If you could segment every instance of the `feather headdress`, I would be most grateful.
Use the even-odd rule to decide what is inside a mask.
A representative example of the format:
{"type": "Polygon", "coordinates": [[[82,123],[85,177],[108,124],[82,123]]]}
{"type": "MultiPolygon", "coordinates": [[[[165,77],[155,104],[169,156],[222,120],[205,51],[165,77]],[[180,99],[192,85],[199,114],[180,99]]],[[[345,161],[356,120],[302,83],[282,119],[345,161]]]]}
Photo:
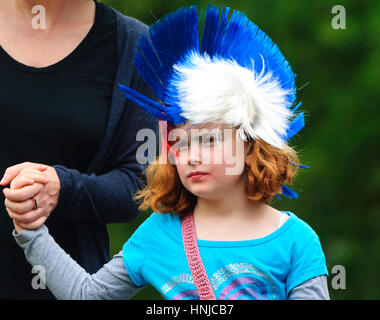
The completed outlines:
{"type": "MultiPolygon", "coordinates": [[[[193,6],[181,8],[158,21],[149,28],[149,38],[144,35],[139,39],[135,56],[135,65],[140,74],[163,104],[158,103],[127,87],[120,85],[127,98],[134,102],[159,119],[167,121],[170,127],[188,122],[196,124],[207,122],[222,122],[236,128],[242,140],[248,141],[246,137],[259,138],[280,149],[287,147],[287,141],[304,127],[304,115],[295,113],[300,104],[291,109],[296,97],[295,76],[289,64],[273,41],[241,12],[225,7],[209,5],[204,16],[204,28],[201,43],[199,37],[197,7],[193,6]]],[[[297,197],[297,193],[284,185],[281,192],[288,197],[297,197]]],[[[297,165],[302,168],[308,167],[297,165]]]]}

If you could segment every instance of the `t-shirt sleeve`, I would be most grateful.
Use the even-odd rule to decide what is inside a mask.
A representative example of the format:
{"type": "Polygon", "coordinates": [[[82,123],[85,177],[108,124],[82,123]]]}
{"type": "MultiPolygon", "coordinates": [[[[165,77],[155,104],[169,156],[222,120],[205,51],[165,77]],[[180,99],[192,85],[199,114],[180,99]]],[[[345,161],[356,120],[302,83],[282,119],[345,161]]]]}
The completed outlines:
{"type": "Polygon", "coordinates": [[[150,237],[152,225],[151,220],[152,217],[150,217],[141,224],[129,239],[123,246],[123,256],[124,264],[128,274],[137,287],[145,286],[147,282],[144,277],[144,266],[145,262],[149,255],[150,241],[151,243],[150,237]]]}
{"type": "Polygon", "coordinates": [[[288,295],[291,290],[298,285],[310,279],[324,274],[328,276],[328,272],[325,258],[320,241],[319,237],[311,227],[306,224],[299,233],[298,231],[297,238],[292,248],[291,267],[286,280],[286,294],[288,295]]]}

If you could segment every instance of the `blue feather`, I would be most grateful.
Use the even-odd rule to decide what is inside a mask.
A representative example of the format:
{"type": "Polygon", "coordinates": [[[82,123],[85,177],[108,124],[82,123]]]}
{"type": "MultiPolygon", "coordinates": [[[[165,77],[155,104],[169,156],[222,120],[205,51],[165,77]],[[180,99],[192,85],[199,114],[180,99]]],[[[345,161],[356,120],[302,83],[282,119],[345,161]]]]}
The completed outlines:
{"type": "Polygon", "coordinates": [[[303,112],[299,113],[296,118],[290,122],[286,132],[285,136],[282,136],[282,138],[285,142],[286,141],[290,139],[302,129],[305,125],[303,112]]]}
{"type": "Polygon", "coordinates": [[[291,161],[289,161],[289,163],[295,166],[297,166],[304,169],[309,169],[310,167],[310,166],[298,164],[291,161]]]}
{"type": "Polygon", "coordinates": [[[197,9],[195,5],[189,7],[181,8],[173,13],[167,15],[150,27],[149,32],[149,39],[145,36],[140,38],[138,44],[138,49],[136,50],[135,63],[136,68],[158,97],[167,104],[167,99],[171,97],[168,94],[168,89],[173,72],[173,65],[184,59],[187,53],[191,50],[199,50],[198,27],[197,9]]]}
{"type": "Polygon", "coordinates": [[[282,188],[282,194],[287,197],[290,198],[298,198],[298,194],[294,191],[285,185],[283,185],[282,188]]]}
{"type": "Polygon", "coordinates": [[[301,104],[302,106],[302,101],[298,103],[292,110],[293,113],[295,113],[299,107],[301,104]]]}
{"type": "Polygon", "coordinates": [[[127,98],[138,105],[142,107],[148,112],[150,113],[157,118],[164,120],[169,120],[169,117],[165,114],[166,108],[160,104],[146,97],[138,92],[134,90],[119,84],[120,89],[122,90],[127,98]]]}
{"type": "Polygon", "coordinates": [[[201,54],[207,53],[210,57],[219,56],[220,52],[221,44],[224,38],[228,21],[228,15],[231,8],[225,7],[218,8],[214,5],[208,5],[206,11],[205,22],[202,39],[201,46],[201,54]]]}

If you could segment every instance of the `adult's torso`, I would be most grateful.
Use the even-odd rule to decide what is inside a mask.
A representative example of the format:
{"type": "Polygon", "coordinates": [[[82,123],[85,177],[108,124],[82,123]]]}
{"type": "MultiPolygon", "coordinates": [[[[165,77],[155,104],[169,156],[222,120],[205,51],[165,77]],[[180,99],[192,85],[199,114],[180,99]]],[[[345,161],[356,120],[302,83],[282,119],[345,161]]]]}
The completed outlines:
{"type": "MultiPolygon", "coordinates": [[[[77,46],[63,58],[50,65],[39,67],[24,64],[16,53],[18,60],[2,46],[0,46],[0,118],[3,125],[0,140],[1,149],[0,158],[0,172],[4,173],[7,167],[26,161],[36,162],[49,165],[60,164],[72,169],[84,172],[100,146],[106,130],[115,75],[117,67],[116,24],[115,13],[108,7],[102,4],[96,3],[95,21],[87,33],[77,46]]],[[[4,206],[0,204],[0,249],[2,253],[0,261],[0,298],[28,298],[35,299],[52,297],[48,290],[34,290],[31,285],[32,279],[35,275],[31,273],[32,267],[27,263],[23,254],[16,244],[11,234],[13,227],[4,206]]],[[[53,211],[46,224],[58,244],[80,263],[81,259],[78,248],[78,231],[73,223],[55,217],[53,211]]],[[[0,192],[0,203],[4,204],[4,194],[0,192]]],[[[57,51],[51,50],[58,58],[57,51]]],[[[18,41],[24,41],[22,37],[18,41]]]]}

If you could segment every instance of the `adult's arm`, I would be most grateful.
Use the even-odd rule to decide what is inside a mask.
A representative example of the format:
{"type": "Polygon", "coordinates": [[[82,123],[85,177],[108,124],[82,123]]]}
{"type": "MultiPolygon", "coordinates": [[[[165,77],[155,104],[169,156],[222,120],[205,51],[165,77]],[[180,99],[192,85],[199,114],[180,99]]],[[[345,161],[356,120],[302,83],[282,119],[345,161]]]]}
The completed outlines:
{"type": "MultiPolygon", "coordinates": [[[[117,95],[120,101],[124,101],[125,105],[119,118],[112,121],[117,121],[117,126],[111,143],[112,156],[107,158],[107,168],[101,174],[89,173],[82,173],[77,170],[60,165],[53,165],[60,179],[61,187],[57,206],[52,214],[58,214],[65,219],[73,221],[86,220],[96,220],[101,223],[110,223],[127,222],[133,220],[138,213],[137,205],[133,198],[136,191],[145,185],[144,175],[147,164],[143,165],[138,163],[136,159],[137,149],[145,142],[136,140],[136,135],[139,130],[149,128],[157,134],[158,126],[158,120],[142,108],[125,99],[123,94],[118,86],[119,82],[153,99],[157,99],[133,66],[133,57],[127,54],[133,52],[137,40],[142,33],[148,34],[148,26],[135,19],[127,17],[128,40],[124,48],[120,61],[123,70],[134,69],[130,81],[120,76],[116,79],[116,90],[120,90],[117,95]]],[[[118,14],[119,20],[122,15],[118,14]]]]}
{"type": "Polygon", "coordinates": [[[113,164],[109,171],[103,174],[98,175],[94,173],[88,174],[82,173],[77,170],[68,168],[61,165],[53,165],[60,180],[61,187],[57,206],[55,210],[52,214],[59,214],[66,219],[74,221],[81,220],[97,220],[102,223],[112,223],[127,222],[132,220],[138,215],[137,203],[132,199],[136,191],[144,187],[144,174],[147,165],[139,164],[136,159],[137,150],[144,142],[136,141],[136,135],[139,130],[149,128],[157,133],[157,121],[151,117],[147,116],[147,112],[138,106],[132,105],[127,120],[122,131],[118,148],[123,151],[113,160],[113,164]]]}

